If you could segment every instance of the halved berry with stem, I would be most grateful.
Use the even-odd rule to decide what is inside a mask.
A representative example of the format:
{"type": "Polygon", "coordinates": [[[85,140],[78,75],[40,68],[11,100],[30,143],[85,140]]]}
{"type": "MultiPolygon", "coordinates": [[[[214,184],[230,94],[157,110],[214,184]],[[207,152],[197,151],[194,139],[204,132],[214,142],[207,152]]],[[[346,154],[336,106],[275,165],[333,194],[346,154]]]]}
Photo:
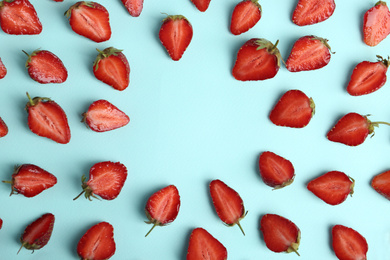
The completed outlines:
{"type": "Polygon", "coordinates": [[[1,59],[0,57],[0,79],[4,78],[6,76],[7,72],[7,70],[4,64],[1,59]]]}
{"type": "Polygon", "coordinates": [[[207,10],[211,1],[212,0],[191,0],[191,1],[196,7],[199,11],[204,12],[207,10]]]}
{"type": "Polygon", "coordinates": [[[8,128],[6,124],[0,116],[0,137],[3,137],[7,135],[8,133],[8,128]]]}
{"type": "Polygon", "coordinates": [[[239,35],[247,31],[256,25],[261,18],[262,10],[260,5],[257,0],[243,0],[235,6],[231,18],[230,29],[231,33],[235,35],[239,35]]]}
{"type": "Polygon", "coordinates": [[[227,250],[221,242],[220,242],[207,231],[202,228],[195,228],[191,233],[189,243],[186,260],[227,260],[227,250]]]}
{"type": "Polygon", "coordinates": [[[292,22],[299,26],[303,26],[310,25],[322,22],[328,19],[334,12],[336,6],[334,0],[299,0],[295,9],[292,16],[292,22]]]}
{"type": "Polygon", "coordinates": [[[376,46],[386,38],[390,33],[390,12],[386,2],[382,1],[378,1],[373,7],[366,11],[363,18],[363,39],[365,43],[369,46],[376,46]]]}
{"type": "Polygon", "coordinates": [[[389,200],[390,200],[390,171],[387,171],[377,175],[372,179],[371,184],[372,188],[380,194],[389,200]]]}
{"type": "Polygon", "coordinates": [[[144,0],[121,0],[123,4],[131,16],[136,17],[140,16],[141,12],[142,12],[144,0]]]}
{"type": "Polygon", "coordinates": [[[335,225],[332,229],[332,246],[334,251],[336,255],[339,260],[363,260],[367,259],[368,245],[366,239],[354,229],[341,225],[335,225]]]}

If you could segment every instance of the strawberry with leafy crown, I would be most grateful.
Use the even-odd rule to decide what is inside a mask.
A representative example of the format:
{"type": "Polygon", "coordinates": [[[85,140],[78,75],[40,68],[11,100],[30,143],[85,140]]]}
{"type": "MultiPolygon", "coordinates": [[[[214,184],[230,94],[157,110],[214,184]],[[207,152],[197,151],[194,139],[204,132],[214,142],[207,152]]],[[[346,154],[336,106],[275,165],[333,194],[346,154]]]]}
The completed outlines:
{"type": "Polygon", "coordinates": [[[6,136],[8,133],[8,128],[6,124],[0,116],[0,138],[6,136]]]}
{"type": "Polygon", "coordinates": [[[0,57],[0,79],[4,78],[6,76],[7,72],[7,70],[4,64],[1,59],[0,57]]]}
{"type": "Polygon", "coordinates": [[[295,9],[292,16],[292,22],[299,26],[303,26],[310,25],[322,22],[328,19],[334,12],[336,6],[334,0],[299,0],[295,9]]]}
{"type": "Polygon", "coordinates": [[[371,183],[371,187],[380,194],[389,200],[390,200],[390,171],[387,171],[377,175],[372,179],[371,183]]]}
{"type": "Polygon", "coordinates": [[[189,243],[186,260],[227,260],[227,251],[223,244],[221,243],[208,232],[202,228],[195,228],[191,233],[189,243]]]}
{"type": "Polygon", "coordinates": [[[121,0],[123,4],[131,16],[136,17],[140,16],[141,12],[142,12],[144,0],[121,0]]]}
{"type": "Polygon", "coordinates": [[[386,38],[390,33],[390,12],[386,2],[382,1],[378,1],[375,6],[371,8],[364,14],[363,21],[363,39],[365,43],[369,46],[376,46],[386,38]]]}
{"type": "Polygon", "coordinates": [[[191,1],[196,7],[199,11],[204,12],[207,10],[211,1],[212,0],[191,0],[191,1]]]}
{"type": "Polygon", "coordinates": [[[243,0],[235,6],[231,17],[230,30],[232,34],[237,35],[241,34],[247,31],[256,25],[259,20],[261,19],[262,11],[261,7],[257,0],[243,0]]]}
{"type": "Polygon", "coordinates": [[[334,251],[336,255],[339,260],[366,260],[367,258],[368,245],[366,239],[354,229],[341,225],[335,225],[332,229],[332,246],[334,251]]]}

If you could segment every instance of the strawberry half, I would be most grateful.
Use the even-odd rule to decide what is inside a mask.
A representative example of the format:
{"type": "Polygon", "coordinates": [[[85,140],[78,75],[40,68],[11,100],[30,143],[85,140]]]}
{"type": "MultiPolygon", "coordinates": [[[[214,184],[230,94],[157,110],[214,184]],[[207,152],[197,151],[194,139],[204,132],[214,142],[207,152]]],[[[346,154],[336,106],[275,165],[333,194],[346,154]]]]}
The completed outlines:
{"type": "Polygon", "coordinates": [[[164,19],[159,32],[159,38],[162,44],[166,49],[168,53],[172,60],[176,61],[180,60],[182,56],[192,40],[193,32],[192,26],[188,20],[184,16],[180,15],[170,15],[164,19]]]}
{"type": "Polygon", "coordinates": [[[73,199],[75,200],[84,194],[87,199],[91,201],[91,197],[98,199],[96,195],[106,200],[113,200],[118,196],[122,189],[126,180],[127,176],[127,169],[124,165],[119,162],[104,161],[94,164],[90,169],[88,182],[85,175],[82,176],[82,185],[83,191],[76,197],[73,199]]]}
{"type": "Polygon", "coordinates": [[[25,230],[20,239],[22,244],[18,252],[24,247],[29,250],[35,250],[40,249],[46,245],[49,241],[53,230],[55,218],[53,214],[49,213],[43,215],[39,218],[27,226],[25,230]]]}
{"type": "Polygon", "coordinates": [[[303,128],[308,124],[315,113],[315,104],[312,98],[307,97],[306,94],[299,90],[290,90],[283,94],[283,95],[278,102],[271,111],[269,117],[272,122],[276,125],[280,126],[296,128],[303,128]]]}
{"type": "Polygon", "coordinates": [[[7,70],[4,64],[1,59],[0,57],[0,79],[4,78],[6,76],[7,72],[7,70]]]}
{"type": "Polygon", "coordinates": [[[385,122],[372,122],[365,116],[352,112],[345,115],[341,118],[331,130],[327,133],[327,137],[330,141],[342,143],[349,146],[356,146],[362,144],[365,140],[369,134],[374,135],[374,128],[382,124],[390,125],[389,123],[385,122]]]}
{"type": "Polygon", "coordinates": [[[180,205],[180,196],[177,188],[173,185],[170,185],[162,189],[161,189],[150,196],[146,204],[145,209],[146,217],[150,220],[144,222],[148,224],[153,224],[152,228],[149,231],[145,236],[145,237],[149,235],[152,230],[157,226],[164,226],[174,221],[179,213],[180,205]]]}
{"type": "Polygon", "coordinates": [[[191,1],[196,7],[199,11],[204,12],[207,10],[211,1],[212,0],[191,0],[191,1]]]}
{"type": "Polygon", "coordinates": [[[202,228],[197,228],[192,231],[190,237],[186,260],[227,260],[227,251],[223,244],[221,243],[208,232],[202,228]]]}
{"type": "Polygon", "coordinates": [[[347,87],[347,92],[351,95],[356,96],[365,95],[373,92],[381,88],[386,82],[387,78],[386,74],[389,66],[389,60],[384,59],[380,56],[377,56],[378,60],[377,62],[364,61],[358,64],[354,69],[347,87]]]}
{"type": "Polygon", "coordinates": [[[380,194],[389,200],[390,200],[390,171],[387,171],[377,175],[372,179],[371,184],[372,188],[373,188],[380,194]]]}
{"type": "Polygon", "coordinates": [[[299,0],[295,9],[293,13],[292,18],[293,23],[299,26],[304,26],[319,23],[328,19],[334,12],[336,6],[334,0],[299,0]]]}
{"type": "Polygon", "coordinates": [[[15,35],[36,35],[42,33],[42,25],[39,19],[36,11],[33,5],[27,0],[4,0],[0,2],[0,25],[3,31],[8,34],[15,35]]]}
{"type": "Polygon", "coordinates": [[[291,72],[295,72],[316,70],[321,68],[325,66],[330,62],[331,56],[331,49],[327,41],[329,40],[314,36],[305,36],[300,38],[295,42],[288,58],[286,62],[286,68],[291,72]]]}
{"type": "Polygon", "coordinates": [[[262,11],[261,7],[257,0],[243,0],[235,6],[231,17],[230,30],[232,34],[237,35],[241,34],[247,31],[256,25],[259,20],[261,19],[262,11]]]}
{"type": "Polygon", "coordinates": [[[338,259],[343,260],[363,260],[368,259],[366,255],[368,250],[368,245],[366,240],[363,236],[353,229],[342,225],[335,225],[332,229],[332,243],[333,249],[338,259]]]}
{"type": "Polygon", "coordinates": [[[31,98],[27,92],[27,95],[29,101],[26,105],[26,109],[28,113],[28,125],[31,131],[39,136],[48,138],[58,143],[65,144],[69,142],[71,137],[70,129],[68,123],[66,114],[58,104],[52,100],[48,98],[36,97],[32,99],[31,98]]]}
{"type": "Polygon", "coordinates": [[[136,17],[140,16],[141,13],[143,8],[143,0],[121,0],[123,4],[131,16],[136,17]]]}
{"type": "Polygon", "coordinates": [[[3,121],[1,117],[0,118],[0,137],[3,137],[7,135],[8,133],[8,128],[4,121],[3,121]]]}
{"type": "Polygon", "coordinates": [[[33,197],[39,194],[45,190],[50,188],[54,186],[57,182],[57,178],[52,174],[41,168],[35,165],[31,164],[24,164],[15,168],[11,181],[3,181],[3,183],[7,183],[11,184],[11,194],[21,194],[27,197],[33,197]]]}
{"type": "Polygon", "coordinates": [[[266,185],[273,187],[275,189],[279,189],[291,184],[294,181],[295,173],[294,167],[290,161],[270,151],[266,151],[261,154],[259,158],[259,169],[261,177],[266,185]]]}
{"type": "Polygon", "coordinates": [[[390,12],[386,2],[378,1],[375,6],[371,8],[364,14],[363,25],[363,39],[365,43],[369,46],[376,46],[387,37],[390,33],[390,12]]]}
{"type": "Polygon", "coordinates": [[[99,53],[96,58],[93,64],[93,71],[96,78],[101,81],[111,86],[115,89],[121,91],[127,88],[129,84],[130,67],[128,61],[126,57],[122,52],[123,51],[110,47],[101,51],[97,49],[99,53]]]}
{"type": "Polygon", "coordinates": [[[245,43],[238,51],[237,56],[232,72],[234,78],[241,81],[264,80],[272,78],[276,75],[280,67],[281,55],[277,47],[279,40],[274,44],[267,40],[266,39],[252,38],[245,43]]]}
{"type": "Polygon", "coordinates": [[[111,29],[109,19],[109,14],[106,8],[100,4],[95,2],[87,1],[80,1],[71,6],[64,14],[69,18],[69,22],[71,27],[74,32],[80,35],[90,39],[96,42],[103,42],[109,40],[111,36],[111,29]]]}
{"type": "Polygon", "coordinates": [[[339,171],[331,171],[317,178],[310,181],[307,186],[307,189],[311,191],[315,195],[322,200],[328,204],[332,205],[336,205],[340,204],[345,201],[348,196],[353,194],[354,190],[355,181],[344,173],[339,171]]]}
{"type": "Polygon", "coordinates": [[[266,214],[261,218],[260,225],[261,225],[260,229],[263,235],[264,240],[266,244],[267,248],[274,252],[278,253],[283,252],[289,253],[294,252],[299,255],[298,250],[300,242],[300,231],[298,227],[294,223],[287,219],[278,215],[274,214],[266,214]]]}
{"type": "Polygon", "coordinates": [[[42,84],[53,83],[61,83],[65,82],[68,76],[68,72],[63,63],[56,55],[49,51],[45,50],[37,50],[29,54],[23,51],[28,57],[25,65],[31,78],[36,81],[42,84]]]}
{"type": "Polygon", "coordinates": [[[89,228],[86,232],[81,238],[78,243],[77,248],[77,252],[79,256],[83,259],[87,260],[105,260],[111,258],[115,253],[116,249],[116,245],[114,239],[114,231],[113,227],[110,223],[106,222],[101,222],[89,228]]]}
{"type": "Polygon", "coordinates": [[[214,207],[218,216],[225,224],[229,226],[234,226],[236,223],[244,235],[245,234],[241,226],[240,221],[245,217],[247,213],[244,207],[243,201],[238,193],[220,180],[214,180],[209,184],[210,193],[214,207]]]}
{"type": "Polygon", "coordinates": [[[87,112],[83,113],[83,120],[90,129],[97,132],[103,132],[113,130],[124,126],[129,123],[130,119],[124,112],[120,110],[115,106],[106,100],[97,100],[90,105],[87,112]]]}

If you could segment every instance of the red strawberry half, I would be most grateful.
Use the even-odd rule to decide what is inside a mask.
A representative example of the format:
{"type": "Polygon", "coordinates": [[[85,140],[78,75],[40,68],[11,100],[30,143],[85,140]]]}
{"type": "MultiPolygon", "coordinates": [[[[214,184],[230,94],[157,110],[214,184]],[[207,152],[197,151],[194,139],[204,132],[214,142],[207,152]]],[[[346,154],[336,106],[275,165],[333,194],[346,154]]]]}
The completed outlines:
{"type": "Polygon", "coordinates": [[[6,76],[7,72],[7,70],[0,57],[0,79],[4,78],[6,76]]]}
{"type": "Polygon", "coordinates": [[[39,194],[45,190],[50,188],[54,186],[57,182],[57,178],[52,174],[41,168],[35,165],[31,164],[23,164],[23,165],[16,167],[14,172],[12,175],[12,181],[4,181],[2,182],[11,184],[11,194],[21,194],[27,197],[33,197],[39,194]]]}
{"type": "Polygon", "coordinates": [[[101,81],[111,86],[115,89],[121,91],[127,88],[129,84],[130,67],[128,61],[126,57],[122,52],[123,51],[110,47],[101,51],[97,49],[99,53],[94,62],[93,67],[93,71],[96,78],[101,81]]]}
{"type": "Polygon", "coordinates": [[[261,17],[262,12],[261,7],[257,0],[244,0],[237,4],[234,9],[232,15],[231,19],[230,30],[232,34],[237,35],[246,32],[257,24],[261,17]]]}
{"type": "Polygon", "coordinates": [[[375,4],[375,6],[371,8],[364,14],[363,25],[363,39],[365,43],[369,46],[376,46],[387,37],[390,33],[390,12],[386,2],[380,1],[375,4]]]}
{"type": "Polygon", "coordinates": [[[116,245],[114,239],[114,230],[112,225],[107,222],[101,222],[89,228],[86,232],[81,238],[78,243],[77,248],[77,252],[79,256],[83,259],[87,260],[105,260],[111,258],[115,253],[116,249],[116,245]]]}
{"type": "Polygon", "coordinates": [[[170,185],[162,189],[161,189],[150,196],[145,207],[145,211],[147,218],[150,220],[144,222],[148,224],[153,224],[153,226],[145,236],[145,237],[149,235],[152,230],[157,226],[163,226],[168,224],[174,221],[179,213],[180,205],[180,196],[177,188],[173,185],[170,185]]]}
{"type": "Polygon", "coordinates": [[[289,90],[282,96],[278,102],[274,107],[270,113],[269,118],[275,125],[296,128],[303,128],[309,123],[315,112],[315,104],[312,98],[307,97],[306,94],[299,90],[289,90]]]}
{"type": "Polygon", "coordinates": [[[227,251],[223,244],[221,243],[208,232],[202,228],[197,228],[192,231],[190,236],[188,249],[187,254],[187,260],[227,260],[227,251]]]}
{"type": "Polygon", "coordinates": [[[141,13],[143,8],[143,0],[121,0],[123,4],[124,5],[131,16],[136,17],[140,16],[141,13]]]}
{"type": "Polygon", "coordinates": [[[321,68],[325,66],[329,63],[331,58],[331,54],[330,47],[327,42],[328,40],[319,37],[313,36],[305,36],[300,38],[295,42],[288,58],[286,62],[286,68],[291,72],[295,72],[316,70],[321,68]]]}
{"type": "Polygon", "coordinates": [[[226,225],[231,226],[237,224],[240,229],[245,236],[245,234],[241,226],[240,221],[245,217],[247,213],[244,207],[243,201],[238,193],[220,180],[214,180],[209,184],[210,193],[212,200],[214,206],[218,216],[226,225]]]}
{"type": "Polygon", "coordinates": [[[29,101],[26,105],[26,109],[28,113],[28,125],[31,131],[39,136],[45,137],[50,139],[58,143],[65,144],[69,142],[71,137],[70,129],[68,123],[66,114],[58,104],[52,100],[48,98],[36,97],[31,99],[28,93],[27,94],[29,101]]]}
{"type": "Polygon", "coordinates": [[[365,238],[360,234],[356,231],[351,228],[340,225],[335,225],[332,229],[332,243],[333,249],[338,259],[343,260],[363,260],[368,259],[366,255],[368,250],[368,245],[365,238]]]}
{"type": "Polygon", "coordinates": [[[49,51],[45,50],[37,50],[29,54],[23,51],[28,57],[28,59],[26,63],[26,67],[31,78],[36,81],[43,84],[52,83],[61,83],[65,82],[68,76],[67,70],[62,62],[56,55],[49,51]]]}
{"type": "Polygon", "coordinates": [[[8,34],[17,35],[36,35],[42,33],[42,25],[39,19],[36,11],[33,5],[27,0],[4,0],[0,2],[0,25],[3,31],[8,34]]]}
{"type": "Polygon", "coordinates": [[[53,230],[55,218],[53,214],[49,213],[43,215],[39,218],[27,226],[25,230],[20,239],[22,245],[18,252],[24,247],[29,250],[35,250],[40,249],[46,245],[50,239],[53,230]]]}
{"type": "Polygon", "coordinates": [[[69,22],[71,27],[74,32],[80,35],[90,39],[96,42],[103,42],[109,40],[111,36],[111,29],[109,19],[109,14],[106,8],[100,4],[95,2],[87,1],[81,1],[76,3],[69,8],[65,14],[69,18],[69,22]]]}
{"type": "Polygon", "coordinates": [[[358,64],[354,69],[347,87],[347,91],[350,95],[357,96],[368,94],[373,92],[381,88],[386,82],[387,78],[386,74],[389,66],[389,60],[384,59],[380,56],[377,56],[379,61],[375,62],[364,61],[358,64]]]}
{"type": "Polygon", "coordinates": [[[176,61],[180,60],[182,56],[192,40],[193,32],[192,26],[188,20],[184,16],[180,15],[170,15],[164,19],[159,32],[159,38],[162,44],[166,49],[168,53],[172,60],[176,61]]]}
{"type": "Polygon", "coordinates": [[[297,5],[293,13],[292,18],[293,23],[299,26],[304,26],[319,23],[328,19],[334,12],[336,6],[334,0],[299,0],[297,5]]]}
{"type": "Polygon", "coordinates": [[[253,38],[245,43],[238,51],[236,60],[232,71],[232,75],[238,80],[243,81],[260,80],[264,80],[272,78],[276,75],[279,70],[280,66],[281,59],[281,55],[277,47],[278,41],[274,44],[265,39],[253,38]]]}
{"type": "Polygon", "coordinates": [[[3,137],[7,135],[8,133],[8,128],[4,121],[3,121],[1,117],[0,118],[0,137],[3,137]]]}
{"type": "Polygon", "coordinates": [[[374,188],[378,193],[382,195],[389,200],[390,200],[390,171],[387,171],[377,175],[372,179],[371,184],[372,188],[374,188]]]}
{"type": "Polygon", "coordinates": [[[196,7],[199,11],[204,12],[207,10],[211,1],[212,0],[191,0],[192,2],[196,7]]]}
{"type": "Polygon", "coordinates": [[[123,187],[127,177],[127,169],[124,165],[119,162],[114,162],[107,161],[94,164],[91,168],[89,174],[89,178],[88,182],[85,175],[82,176],[82,185],[83,191],[73,200],[75,200],[79,197],[84,193],[85,197],[91,201],[91,197],[98,199],[96,195],[106,200],[112,200],[116,198],[119,194],[123,187]]]}
{"type": "Polygon", "coordinates": [[[295,171],[292,163],[288,160],[270,151],[266,151],[261,154],[259,158],[259,168],[260,174],[265,184],[272,187],[276,189],[282,188],[292,183],[294,179],[295,175],[295,171]]]}

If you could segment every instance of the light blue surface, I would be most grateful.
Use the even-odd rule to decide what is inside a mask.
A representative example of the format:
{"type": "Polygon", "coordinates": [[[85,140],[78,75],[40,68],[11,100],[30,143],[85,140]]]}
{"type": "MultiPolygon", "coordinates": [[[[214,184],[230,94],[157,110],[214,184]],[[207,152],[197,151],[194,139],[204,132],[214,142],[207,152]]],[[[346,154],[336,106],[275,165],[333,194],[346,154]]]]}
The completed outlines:
{"type": "Polygon", "coordinates": [[[113,225],[117,250],[112,259],[128,260],[185,259],[190,231],[196,227],[204,227],[228,249],[228,259],[237,260],[268,259],[299,259],[295,254],[276,254],[266,248],[259,231],[260,216],[267,213],[279,214],[295,222],[302,232],[299,260],[337,259],[331,247],[330,228],[338,223],[354,228],[366,238],[369,245],[368,260],[390,259],[390,202],[375,192],[370,186],[371,177],[390,168],[390,128],[384,126],[377,129],[375,137],[354,148],[328,141],[325,135],[340,117],[349,112],[372,114],[371,120],[390,121],[389,82],[380,90],[367,96],[352,97],[344,90],[354,66],[364,60],[374,61],[377,54],[384,56],[390,55],[390,37],[374,48],[363,44],[361,29],[364,12],[374,5],[376,1],[336,1],[336,11],[330,19],[317,25],[298,27],[290,21],[296,1],[276,0],[262,0],[263,16],[255,27],[240,36],[233,36],[229,31],[230,15],[238,0],[213,1],[205,13],[199,12],[189,0],[145,1],[141,16],[133,19],[118,0],[100,1],[110,12],[112,38],[107,42],[97,43],[73,33],[63,14],[75,1],[32,0],[43,25],[43,32],[36,36],[12,36],[0,31],[0,56],[8,69],[8,75],[0,81],[0,115],[9,126],[9,134],[0,140],[0,180],[9,180],[15,164],[34,163],[57,176],[58,184],[30,200],[18,194],[9,198],[10,186],[0,183],[0,217],[5,221],[0,233],[0,260],[25,259],[77,259],[76,246],[80,238],[89,227],[101,221],[108,221],[113,225]],[[273,42],[280,40],[278,47],[286,60],[294,41],[304,35],[314,35],[328,39],[334,53],[328,66],[318,71],[289,73],[283,65],[275,78],[260,82],[239,82],[232,77],[231,72],[239,47],[250,38],[265,38],[273,42]],[[50,97],[60,105],[67,114],[72,136],[70,144],[62,145],[35,135],[27,128],[26,91],[32,96],[50,97]],[[80,179],[94,163],[106,160],[119,161],[127,166],[129,175],[121,194],[113,201],[72,200],[81,190],[80,179]],[[316,114],[306,128],[298,129],[277,127],[270,122],[268,114],[281,95],[289,89],[300,89],[316,102],[316,114]],[[130,87],[121,93],[95,79],[91,68],[97,53],[96,48],[103,49],[110,46],[123,49],[131,66],[130,87]],[[208,192],[209,181],[220,178],[240,194],[249,213],[241,223],[246,233],[245,238],[237,227],[225,227],[215,213],[208,192]],[[147,198],[157,190],[170,184],[176,185],[181,195],[181,207],[177,219],[168,227],[157,227],[147,238],[143,237],[151,227],[143,222],[147,219],[143,211],[147,198]],[[305,189],[308,181],[330,170],[341,170],[356,180],[355,194],[340,205],[331,207],[305,189]],[[29,53],[38,48],[49,50],[61,58],[69,72],[68,81],[59,85],[42,85],[31,80],[24,66],[26,57],[22,50],[29,53]],[[158,31],[165,14],[183,14],[192,23],[194,35],[190,45],[179,62],[171,61],[158,38],[158,31]],[[93,132],[80,123],[82,113],[97,99],[107,99],[128,114],[132,120],[126,127],[105,133],[93,132]],[[257,160],[260,153],[269,150],[290,160],[295,167],[296,177],[293,184],[283,189],[274,191],[263,183],[258,173],[257,160]],[[20,246],[19,238],[27,224],[48,211],[56,216],[53,234],[47,246],[33,254],[25,249],[16,255],[20,246]]]}

